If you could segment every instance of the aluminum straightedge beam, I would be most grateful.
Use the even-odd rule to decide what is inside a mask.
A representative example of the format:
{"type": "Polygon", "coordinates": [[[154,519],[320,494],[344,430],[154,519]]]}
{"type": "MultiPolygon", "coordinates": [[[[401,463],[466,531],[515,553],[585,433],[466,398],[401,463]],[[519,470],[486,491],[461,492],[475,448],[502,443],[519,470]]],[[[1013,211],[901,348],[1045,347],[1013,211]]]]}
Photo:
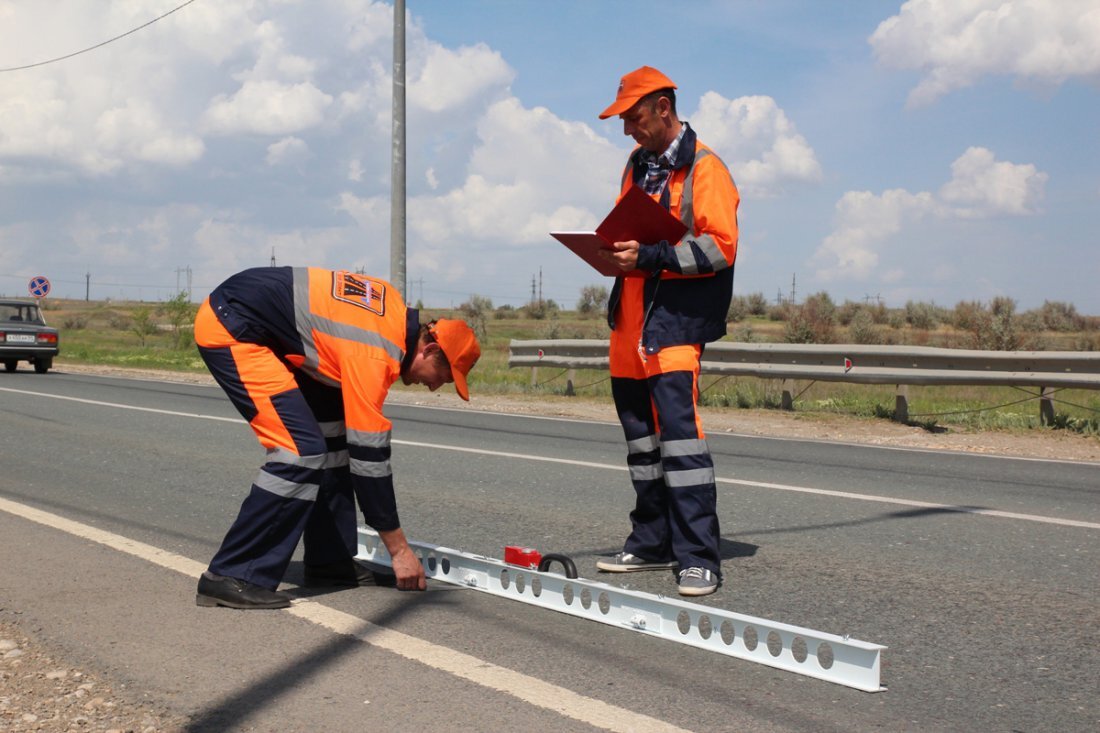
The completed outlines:
{"type": "MultiPolygon", "coordinates": [[[[553,572],[542,572],[428,543],[414,542],[408,543],[421,560],[428,578],[710,651],[869,692],[884,691],[880,681],[880,656],[884,646],[697,604],[621,588],[582,578],[571,579],[553,572]]],[[[392,561],[377,533],[363,525],[358,528],[358,559],[390,567],[392,561]]]]}

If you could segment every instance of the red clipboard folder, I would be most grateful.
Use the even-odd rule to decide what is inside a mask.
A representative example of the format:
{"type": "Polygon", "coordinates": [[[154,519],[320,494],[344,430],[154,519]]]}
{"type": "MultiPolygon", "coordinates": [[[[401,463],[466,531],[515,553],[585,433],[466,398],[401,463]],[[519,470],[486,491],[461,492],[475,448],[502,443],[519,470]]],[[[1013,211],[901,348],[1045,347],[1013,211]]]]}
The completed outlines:
{"type": "Polygon", "coordinates": [[[612,263],[603,259],[598,253],[600,249],[611,249],[612,242],[636,240],[644,245],[664,241],[674,244],[680,240],[687,231],[685,226],[662,206],[636,186],[632,186],[600,224],[594,232],[575,232],[559,231],[549,233],[589,264],[601,274],[610,277],[628,274],[612,263]]]}

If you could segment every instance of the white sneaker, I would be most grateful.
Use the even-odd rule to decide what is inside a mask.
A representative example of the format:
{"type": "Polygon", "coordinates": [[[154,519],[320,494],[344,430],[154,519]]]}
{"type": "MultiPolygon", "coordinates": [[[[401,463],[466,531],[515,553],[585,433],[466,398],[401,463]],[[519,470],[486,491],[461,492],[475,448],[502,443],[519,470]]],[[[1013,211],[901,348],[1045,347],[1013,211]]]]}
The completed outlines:
{"type": "Polygon", "coordinates": [[[718,586],[718,578],[712,571],[699,567],[691,567],[680,571],[678,584],[680,595],[689,596],[701,596],[715,592],[718,586]]]}
{"type": "Polygon", "coordinates": [[[673,561],[652,561],[646,560],[627,552],[621,552],[610,558],[603,558],[597,561],[597,569],[608,572],[631,572],[648,570],[669,569],[676,567],[677,563],[673,561]]]}

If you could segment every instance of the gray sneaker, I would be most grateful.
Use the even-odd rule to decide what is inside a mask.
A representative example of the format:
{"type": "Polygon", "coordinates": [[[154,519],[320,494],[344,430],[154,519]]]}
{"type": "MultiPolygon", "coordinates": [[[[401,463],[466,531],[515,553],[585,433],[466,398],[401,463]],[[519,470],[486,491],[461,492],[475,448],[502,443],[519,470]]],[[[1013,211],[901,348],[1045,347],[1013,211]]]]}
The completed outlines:
{"type": "Polygon", "coordinates": [[[596,562],[597,569],[608,572],[629,572],[649,570],[669,569],[676,567],[677,563],[673,561],[652,561],[646,560],[627,552],[621,552],[610,558],[602,558],[596,562]]]}
{"type": "Polygon", "coordinates": [[[701,596],[715,592],[718,585],[718,578],[712,571],[699,567],[691,567],[680,571],[678,584],[680,595],[689,596],[701,596]]]}

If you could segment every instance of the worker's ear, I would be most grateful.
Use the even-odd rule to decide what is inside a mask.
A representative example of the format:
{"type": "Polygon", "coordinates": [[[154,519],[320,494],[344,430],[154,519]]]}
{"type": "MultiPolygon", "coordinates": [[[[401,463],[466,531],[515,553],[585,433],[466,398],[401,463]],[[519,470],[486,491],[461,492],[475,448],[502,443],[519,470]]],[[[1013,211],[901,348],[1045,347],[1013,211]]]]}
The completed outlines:
{"type": "Polygon", "coordinates": [[[659,118],[671,117],[671,101],[666,96],[660,96],[654,101],[654,110],[659,118]]]}
{"type": "Polygon", "coordinates": [[[427,342],[422,345],[421,354],[426,358],[435,356],[441,352],[441,346],[436,342],[427,342]]]}

